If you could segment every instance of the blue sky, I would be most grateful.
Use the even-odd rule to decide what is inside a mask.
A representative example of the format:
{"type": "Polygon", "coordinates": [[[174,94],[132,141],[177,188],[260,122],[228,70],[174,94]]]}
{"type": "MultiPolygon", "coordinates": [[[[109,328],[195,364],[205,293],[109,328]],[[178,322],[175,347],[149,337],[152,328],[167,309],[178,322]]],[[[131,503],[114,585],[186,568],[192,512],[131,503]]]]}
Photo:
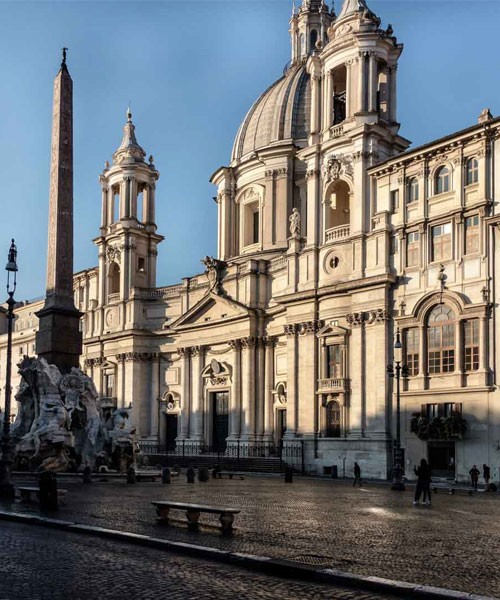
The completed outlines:
{"type": "MultiPolygon", "coordinates": [[[[159,248],[158,285],[169,285],[203,270],[200,258],[216,254],[216,205],[212,199],[216,190],[207,180],[218,167],[229,163],[232,144],[240,122],[253,102],[266,87],[279,77],[290,53],[288,26],[292,0],[254,0],[58,1],[0,1],[2,84],[0,96],[0,154],[3,189],[0,228],[0,256],[6,259],[11,237],[15,237],[19,252],[18,300],[43,296],[45,287],[46,251],[52,96],[52,84],[60,63],[60,48],[68,46],[68,65],[74,82],[75,174],[75,271],[97,265],[97,253],[92,241],[98,234],[101,196],[97,177],[119,144],[129,99],[139,142],[154,158],[161,175],[157,188],[157,225],[166,239],[159,248]]],[[[500,115],[500,73],[497,41],[500,22],[500,3],[496,0],[368,0],[369,7],[381,17],[384,26],[391,22],[398,39],[406,45],[399,66],[398,111],[402,134],[418,145],[475,123],[482,109],[489,106],[495,116],[500,115]]]]}

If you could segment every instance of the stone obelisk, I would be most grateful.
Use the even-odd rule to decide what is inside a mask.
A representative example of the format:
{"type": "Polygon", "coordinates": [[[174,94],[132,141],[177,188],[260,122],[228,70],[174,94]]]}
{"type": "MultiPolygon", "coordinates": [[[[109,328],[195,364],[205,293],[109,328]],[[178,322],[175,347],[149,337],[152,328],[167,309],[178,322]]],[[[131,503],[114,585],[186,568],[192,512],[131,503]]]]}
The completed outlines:
{"type": "Polygon", "coordinates": [[[36,353],[58,367],[64,373],[70,371],[72,367],[78,367],[82,348],[82,335],[79,329],[79,322],[82,314],[75,308],[73,296],[73,146],[72,81],[66,63],[66,47],[60,69],[54,81],[50,184],[48,240],[47,277],[46,297],[44,307],[36,314],[39,318],[39,326],[36,338],[36,353]]]}

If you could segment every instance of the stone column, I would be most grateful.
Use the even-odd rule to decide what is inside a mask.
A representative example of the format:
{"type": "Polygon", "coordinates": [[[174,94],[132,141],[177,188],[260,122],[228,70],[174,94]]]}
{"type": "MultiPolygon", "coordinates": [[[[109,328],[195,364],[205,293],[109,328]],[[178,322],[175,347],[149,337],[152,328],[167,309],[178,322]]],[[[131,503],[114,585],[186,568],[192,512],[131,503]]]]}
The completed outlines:
{"type": "Polygon", "coordinates": [[[393,65],[389,70],[389,122],[396,122],[397,116],[397,96],[396,92],[397,74],[397,65],[393,65]]]}
{"type": "Polygon", "coordinates": [[[154,182],[149,184],[148,191],[148,223],[155,224],[155,192],[156,186],[154,182]]]}
{"type": "Polygon", "coordinates": [[[350,415],[349,421],[350,423],[350,437],[358,438],[363,436],[366,411],[365,412],[364,383],[365,370],[364,349],[364,313],[358,312],[346,316],[352,328],[350,345],[351,353],[351,366],[350,370],[351,378],[350,415]]]}
{"type": "Polygon", "coordinates": [[[203,422],[204,411],[203,406],[204,393],[203,382],[201,376],[204,364],[204,352],[205,350],[203,346],[195,346],[191,348],[192,362],[192,416],[191,439],[199,440],[203,440],[204,423],[203,422]]]}
{"type": "Polygon", "coordinates": [[[369,55],[369,104],[368,108],[369,112],[375,112],[377,109],[377,64],[376,57],[374,52],[370,52],[369,55]]]}
{"type": "Polygon", "coordinates": [[[241,438],[248,441],[253,441],[255,432],[256,385],[255,376],[255,350],[256,342],[254,337],[242,338],[242,363],[243,379],[242,383],[241,424],[241,438]]]}
{"type": "Polygon", "coordinates": [[[190,348],[179,348],[178,352],[181,357],[182,363],[182,372],[181,376],[182,386],[181,409],[180,439],[186,439],[189,437],[190,429],[190,407],[191,403],[190,392],[191,392],[190,385],[190,348]]]}
{"type": "Polygon", "coordinates": [[[239,438],[241,429],[241,353],[240,354],[241,344],[240,340],[231,340],[229,343],[232,350],[232,358],[233,372],[231,393],[230,400],[229,431],[229,438],[234,439],[239,438]]]}
{"type": "Polygon", "coordinates": [[[123,353],[116,355],[117,363],[117,380],[116,382],[117,408],[124,408],[125,404],[125,362],[126,354],[123,353]]]}
{"type": "Polygon", "coordinates": [[[320,78],[314,74],[311,78],[311,134],[318,133],[319,129],[319,112],[318,107],[319,103],[320,83],[320,78]]]}
{"type": "Polygon", "coordinates": [[[160,442],[159,433],[159,405],[161,397],[161,382],[160,378],[161,360],[161,354],[152,354],[152,392],[150,400],[151,406],[149,429],[150,435],[158,435],[158,442],[160,442]]]}
{"type": "Polygon", "coordinates": [[[297,339],[297,325],[291,324],[285,326],[285,332],[287,335],[287,422],[287,428],[284,438],[294,438],[296,433],[297,423],[298,386],[297,384],[298,374],[297,339]]]}
{"type": "Polygon", "coordinates": [[[256,351],[256,423],[256,433],[260,440],[264,434],[265,423],[266,391],[265,353],[265,340],[261,338],[257,340],[256,351]]]}
{"type": "Polygon", "coordinates": [[[365,112],[366,110],[365,100],[366,94],[366,67],[365,69],[366,59],[365,52],[361,52],[359,56],[358,63],[358,110],[355,112],[365,112]]]}
{"type": "Polygon", "coordinates": [[[488,364],[489,358],[488,353],[489,349],[488,330],[488,314],[483,314],[480,319],[480,328],[479,335],[480,333],[479,346],[479,360],[480,370],[485,373],[485,380],[484,384],[487,385],[489,384],[488,377],[488,364]]]}
{"type": "Polygon", "coordinates": [[[102,195],[101,218],[101,227],[107,227],[109,223],[109,216],[108,197],[109,193],[108,192],[108,188],[107,184],[103,181],[101,181],[102,189],[102,195]]]}
{"type": "Polygon", "coordinates": [[[351,96],[352,84],[352,68],[353,60],[349,60],[345,62],[346,70],[346,120],[351,116],[353,112],[352,105],[353,104],[351,96]]]}
{"type": "Polygon", "coordinates": [[[274,350],[276,339],[272,337],[267,337],[265,340],[265,385],[264,430],[264,441],[272,441],[274,436],[274,417],[273,413],[274,409],[274,397],[273,393],[275,385],[274,376],[274,350]]]}

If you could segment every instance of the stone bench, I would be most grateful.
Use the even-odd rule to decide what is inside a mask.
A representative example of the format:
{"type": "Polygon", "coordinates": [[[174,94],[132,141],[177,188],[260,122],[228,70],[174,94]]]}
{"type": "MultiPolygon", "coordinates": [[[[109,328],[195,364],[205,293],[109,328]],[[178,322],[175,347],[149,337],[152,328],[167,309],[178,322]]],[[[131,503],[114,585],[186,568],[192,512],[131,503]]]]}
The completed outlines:
{"type": "MultiPolygon", "coordinates": [[[[38,487],[19,487],[18,489],[20,493],[22,503],[23,502],[39,502],[39,497],[40,491],[38,487]]],[[[62,504],[64,504],[67,490],[58,488],[57,491],[58,497],[58,501],[62,504]]]]}
{"type": "Polygon", "coordinates": [[[223,471],[217,471],[216,473],[218,478],[228,477],[229,479],[233,479],[233,477],[238,478],[243,481],[245,474],[240,472],[221,470],[223,471]]]}
{"type": "Polygon", "coordinates": [[[474,488],[470,488],[461,486],[445,486],[447,485],[441,486],[434,485],[431,486],[434,493],[436,493],[440,490],[447,491],[450,495],[454,495],[456,493],[466,493],[471,496],[475,491],[474,488]]]}
{"type": "Polygon", "coordinates": [[[135,476],[137,481],[146,480],[156,481],[156,479],[161,478],[161,471],[155,470],[136,470],[135,472],[135,476]]]}
{"type": "Polygon", "coordinates": [[[212,506],[170,501],[151,501],[155,507],[160,521],[164,523],[168,523],[169,513],[171,509],[181,510],[185,510],[189,528],[197,531],[199,518],[201,513],[219,514],[219,520],[221,524],[221,529],[224,534],[230,534],[232,531],[232,527],[234,520],[234,515],[240,513],[239,509],[212,506]]]}

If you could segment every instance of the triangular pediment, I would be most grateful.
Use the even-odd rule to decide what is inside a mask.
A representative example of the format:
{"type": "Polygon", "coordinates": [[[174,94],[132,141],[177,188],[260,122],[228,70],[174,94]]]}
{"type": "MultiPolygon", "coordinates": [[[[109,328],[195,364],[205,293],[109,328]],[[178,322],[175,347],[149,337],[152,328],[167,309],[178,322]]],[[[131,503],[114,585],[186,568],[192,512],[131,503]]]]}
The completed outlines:
{"type": "Polygon", "coordinates": [[[332,321],[325,324],[323,328],[318,331],[317,336],[320,337],[344,337],[349,334],[349,330],[345,328],[338,325],[336,321],[332,321]]]}
{"type": "Polygon", "coordinates": [[[170,328],[176,330],[197,326],[208,325],[216,321],[216,323],[247,318],[254,312],[244,305],[229,298],[218,295],[214,293],[210,293],[193,306],[188,312],[171,324],[170,328]]]}

